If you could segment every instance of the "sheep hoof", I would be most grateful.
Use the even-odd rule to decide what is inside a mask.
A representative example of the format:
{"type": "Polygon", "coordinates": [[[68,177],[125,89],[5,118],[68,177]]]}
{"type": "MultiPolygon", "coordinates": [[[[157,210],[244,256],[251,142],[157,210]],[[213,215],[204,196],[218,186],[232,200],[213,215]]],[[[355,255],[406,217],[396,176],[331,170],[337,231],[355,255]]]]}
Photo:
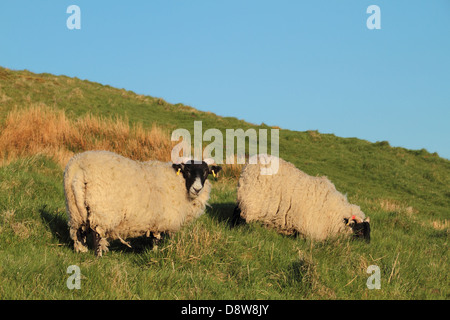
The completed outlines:
{"type": "Polygon", "coordinates": [[[87,244],[86,241],[86,233],[81,227],[79,228],[71,228],[70,231],[70,235],[72,239],[74,242],[74,251],[78,253],[79,252],[87,252],[88,250],[87,244]]]}
{"type": "Polygon", "coordinates": [[[153,232],[151,233],[152,239],[152,251],[156,251],[158,250],[158,246],[161,242],[163,237],[161,232],[153,232]]]}
{"type": "Polygon", "coordinates": [[[108,250],[108,243],[105,238],[102,238],[100,234],[97,232],[93,230],[92,229],[93,235],[93,243],[95,254],[98,257],[102,257],[102,252],[104,251],[105,253],[110,250],[108,250]]]}
{"type": "Polygon", "coordinates": [[[88,248],[87,246],[82,244],[81,242],[77,241],[75,241],[74,244],[74,248],[75,252],[79,253],[79,252],[83,253],[88,252],[88,248]]]}

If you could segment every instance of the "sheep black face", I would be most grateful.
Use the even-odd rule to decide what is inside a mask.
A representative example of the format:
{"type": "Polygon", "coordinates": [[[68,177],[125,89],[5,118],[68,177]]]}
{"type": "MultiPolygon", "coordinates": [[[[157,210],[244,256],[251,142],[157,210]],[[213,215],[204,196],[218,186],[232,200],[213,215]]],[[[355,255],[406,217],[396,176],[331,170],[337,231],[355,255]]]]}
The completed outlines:
{"type": "Polygon", "coordinates": [[[190,160],[186,162],[179,164],[173,164],[172,166],[178,174],[179,171],[183,176],[185,180],[186,185],[186,189],[188,193],[191,198],[195,198],[199,195],[203,188],[206,180],[209,174],[215,175],[221,170],[220,166],[213,165],[209,165],[204,161],[200,162],[198,161],[190,160]]]}
{"type": "Polygon", "coordinates": [[[353,237],[357,239],[364,239],[368,244],[370,241],[370,218],[368,217],[363,221],[358,221],[353,215],[351,219],[344,218],[343,221],[347,226],[351,227],[353,233],[353,237]]]}

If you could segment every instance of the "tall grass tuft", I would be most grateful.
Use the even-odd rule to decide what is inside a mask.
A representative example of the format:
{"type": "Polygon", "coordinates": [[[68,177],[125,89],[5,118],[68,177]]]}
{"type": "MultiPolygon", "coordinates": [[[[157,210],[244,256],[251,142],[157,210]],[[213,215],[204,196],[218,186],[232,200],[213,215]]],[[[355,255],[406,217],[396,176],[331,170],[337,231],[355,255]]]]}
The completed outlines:
{"type": "MultiPolygon", "coordinates": [[[[172,148],[177,142],[170,141],[170,134],[155,124],[149,129],[144,129],[141,123],[135,123],[130,126],[128,119],[119,116],[111,117],[98,117],[88,114],[75,120],[69,119],[65,114],[64,110],[53,109],[42,103],[37,103],[26,109],[15,109],[8,113],[0,133],[0,164],[5,165],[20,157],[41,154],[49,156],[63,167],[75,153],[91,150],[105,150],[115,152],[131,159],[143,161],[151,160],[170,161],[172,148]]],[[[238,179],[243,165],[231,164],[223,164],[223,175],[233,179],[238,179]]]]}
{"type": "Polygon", "coordinates": [[[95,117],[89,114],[75,120],[68,119],[63,110],[55,110],[41,103],[32,105],[29,109],[13,110],[7,116],[0,133],[0,157],[4,164],[20,157],[39,154],[44,154],[51,157],[63,167],[75,153],[90,150],[105,150],[112,151],[133,159],[142,161],[152,159],[164,161],[169,161],[172,145],[168,133],[154,124],[151,129],[144,129],[140,123],[130,126],[127,118],[123,119],[118,116],[114,118],[95,117]]]}

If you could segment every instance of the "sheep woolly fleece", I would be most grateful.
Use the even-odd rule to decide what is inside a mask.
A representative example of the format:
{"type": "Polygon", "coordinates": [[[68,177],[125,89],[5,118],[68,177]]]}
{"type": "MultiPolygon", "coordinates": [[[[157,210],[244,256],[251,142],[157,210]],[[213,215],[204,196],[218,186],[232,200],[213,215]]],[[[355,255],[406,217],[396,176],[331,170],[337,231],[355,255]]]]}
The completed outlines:
{"type": "Polygon", "coordinates": [[[358,219],[364,220],[365,216],[358,206],[348,203],[346,196],[337,191],[334,185],[325,177],[312,177],[301,171],[292,164],[277,157],[279,162],[278,173],[270,175],[262,175],[261,170],[268,167],[260,162],[256,164],[247,164],[243,169],[238,183],[237,198],[238,205],[241,211],[241,217],[248,222],[259,221],[266,225],[274,228],[281,233],[288,234],[299,233],[316,240],[321,240],[338,235],[340,233],[351,233],[350,228],[345,226],[342,219],[354,216],[358,219]]]}
{"type": "Polygon", "coordinates": [[[185,180],[181,175],[177,175],[170,163],[156,161],[138,162],[108,151],[90,151],[75,155],[68,163],[64,173],[64,186],[71,238],[75,240],[75,250],[84,251],[77,242],[76,232],[80,228],[85,232],[90,228],[98,233],[102,238],[117,239],[141,236],[150,232],[171,232],[178,231],[183,224],[187,223],[203,214],[210,194],[211,186],[210,181],[205,181],[204,187],[198,198],[190,199],[186,191],[185,180]]]}

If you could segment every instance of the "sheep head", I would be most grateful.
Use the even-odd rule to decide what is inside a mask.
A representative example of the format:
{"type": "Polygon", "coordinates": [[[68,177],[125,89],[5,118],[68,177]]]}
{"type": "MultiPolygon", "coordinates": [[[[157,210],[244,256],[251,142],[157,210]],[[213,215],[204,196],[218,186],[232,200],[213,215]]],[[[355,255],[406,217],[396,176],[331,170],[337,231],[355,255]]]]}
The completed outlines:
{"type": "Polygon", "coordinates": [[[189,197],[193,199],[199,196],[202,190],[203,190],[204,184],[207,179],[209,174],[217,175],[222,168],[220,166],[214,165],[214,160],[209,158],[202,161],[194,160],[187,158],[182,158],[180,163],[174,163],[172,166],[178,175],[181,174],[185,180],[187,193],[188,193],[189,197]]]}
{"type": "Polygon", "coordinates": [[[350,227],[353,233],[353,236],[358,239],[364,239],[368,244],[370,241],[370,218],[368,217],[364,220],[354,215],[349,219],[345,218],[344,217],[343,221],[346,225],[346,226],[350,227]]]}

